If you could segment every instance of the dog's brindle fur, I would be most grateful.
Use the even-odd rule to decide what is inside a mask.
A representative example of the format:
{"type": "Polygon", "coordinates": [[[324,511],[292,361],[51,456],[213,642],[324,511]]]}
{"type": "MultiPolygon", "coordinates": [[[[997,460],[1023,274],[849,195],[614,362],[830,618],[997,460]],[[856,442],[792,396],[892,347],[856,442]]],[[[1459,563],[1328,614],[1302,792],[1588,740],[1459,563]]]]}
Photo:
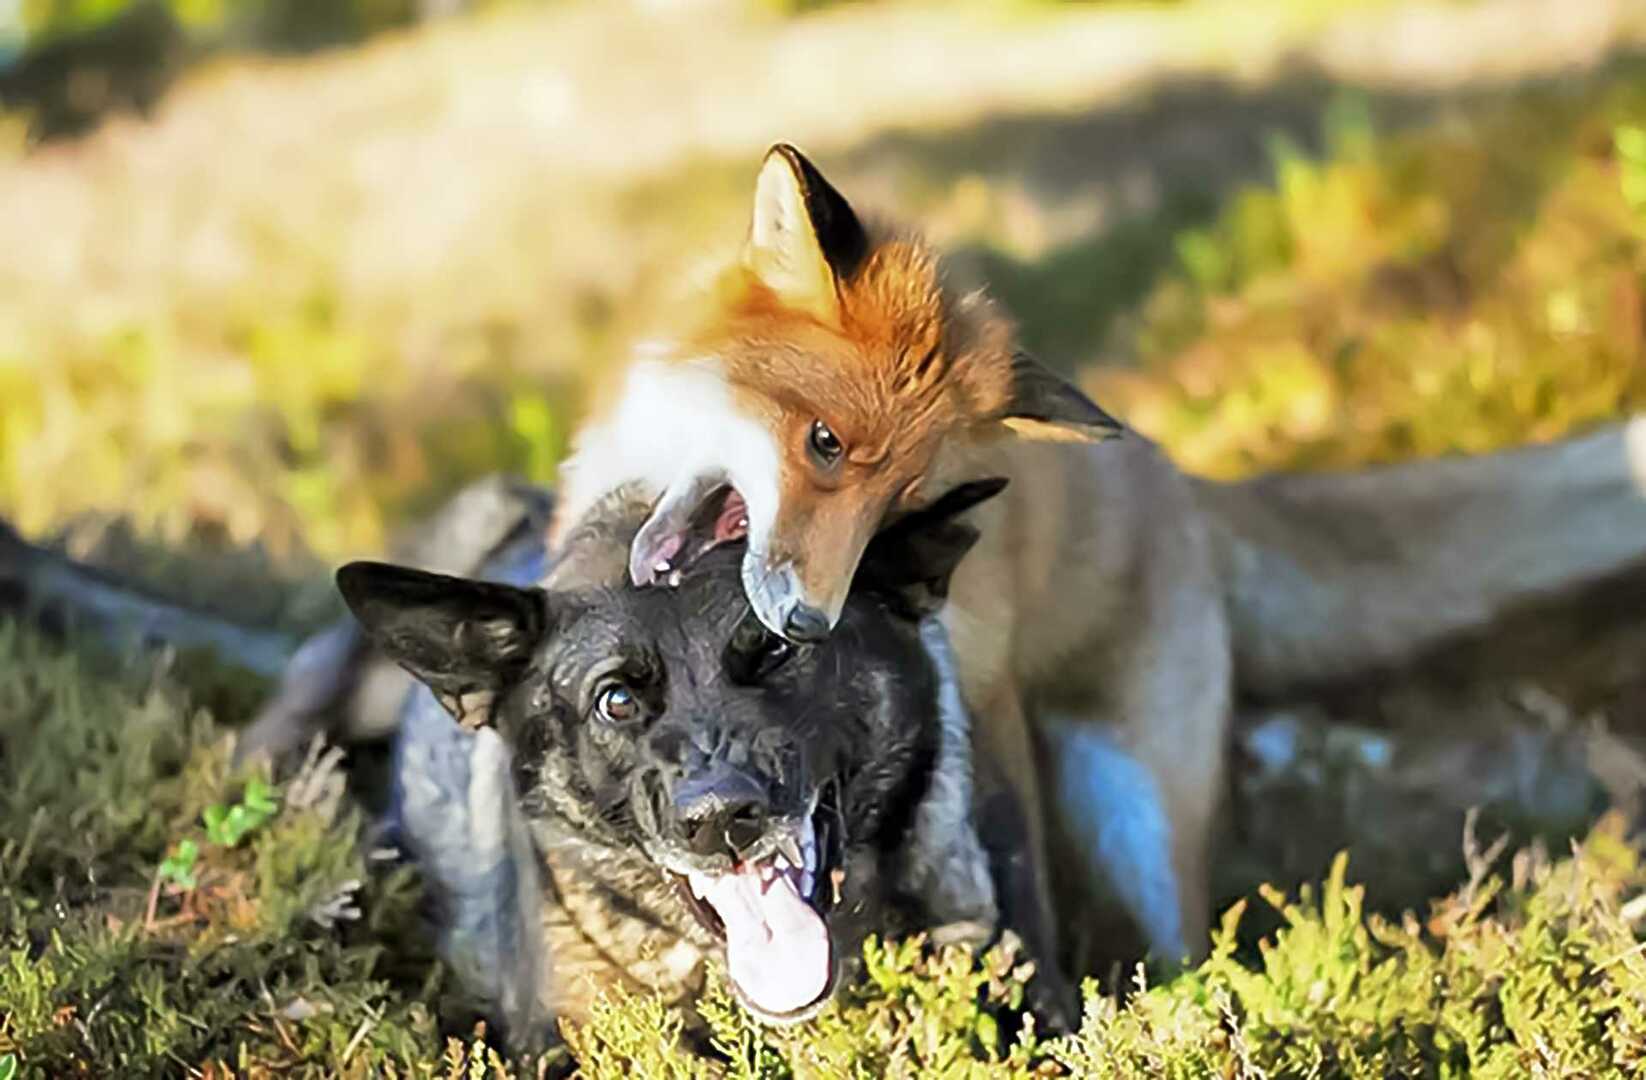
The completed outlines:
{"type": "MultiPolygon", "coordinates": [[[[975,531],[949,517],[998,489],[982,484],[875,541],[837,633],[816,646],[790,647],[759,628],[740,589],[736,548],[710,555],[669,589],[606,585],[605,559],[622,554],[647,505],[617,500],[567,544],[553,577],[603,583],[545,591],[436,575],[380,564],[354,564],[339,573],[340,587],[372,640],[460,716],[481,701],[495,729],[462,738],[426,694],[407,709],[399,754],[401,839],[421,861],[447,906],[443,950],[467,983],[492,1003],[515,1034],[544,1028],[542,1013],[581,1020],[597,992],[616,986],[656,991],[684,1004],[697,992],[716,942],[690,907],[676,872],[723,867],[734,852],[722,843],[703,844],[670,795],[728,766],[754,778],[769,793],[768,832],[806,813],[822,791],[843,827],[841,898],[827,913],[837,964],[849,970],[864,936],[959,924],[974,933],[992,930],[994,887],[971,828],[965,721],[932,612],[975,531]],[[597,696],[616,679],[641,703],[643,716],[619,723],[600,715],[597,696]],[[912,839],[941,832],[961,839],[940,850],[912,839]]],[[[510,576],[533,580],[530,567],[510,576]]]]}

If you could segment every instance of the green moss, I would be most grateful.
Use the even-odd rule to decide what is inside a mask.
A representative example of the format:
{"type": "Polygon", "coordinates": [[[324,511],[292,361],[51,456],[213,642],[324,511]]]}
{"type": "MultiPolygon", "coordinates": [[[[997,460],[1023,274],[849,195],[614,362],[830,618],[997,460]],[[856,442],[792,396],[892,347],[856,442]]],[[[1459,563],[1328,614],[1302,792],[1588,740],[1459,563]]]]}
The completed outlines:
{"type": "Polygon", "coordinates": [[[147,1075],[215,1061],[243,1070],[308,1070],[309,1074],[378,1075],[389,1065],[408,1075],[434,1058],[441,1043],[434,1017],[441,975],[419,943],[413,911],[417,892],[407,872],[372,868],[334,758],[318,758],[284,787],[277,813],[232,837],[208,824],[212,807],[270,805],[257,791],[258,778],[232,777],[227,767],[229,742],[209,717],[189,709],[179,689],[166,683],[122,685],[91,675],[83,661],[7,624],[0,624],[0,1002],[0,1051],[17,1054],[25,1075],[147,1075]],[[184,839],[198,847],[190,889],[161,879],[158,864],[184,839]]]}

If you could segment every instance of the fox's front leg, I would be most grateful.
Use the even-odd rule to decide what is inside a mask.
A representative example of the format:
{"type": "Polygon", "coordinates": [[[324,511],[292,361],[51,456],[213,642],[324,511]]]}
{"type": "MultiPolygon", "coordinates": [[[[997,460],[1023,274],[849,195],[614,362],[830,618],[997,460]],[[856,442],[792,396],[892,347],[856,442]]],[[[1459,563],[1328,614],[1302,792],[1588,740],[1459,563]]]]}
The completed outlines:
{"type": "Polygon", "coordinates": [[[980,619],[970,615],[971,608],[954,595],[940,615],[953,649],[960,688],[971,715],[971,737],[977,829],[993,866],[1001,925],[1017,932],[1049,981],[1061,974],[1059,936],[1049,874],[1046,807],[1041,790],[1039,760],[1018,684],[1010,668],[1008,638],[999,632],[999,625],[1010,625],[1012,612],[999,612],[1000,602],[986,608],[998,618],[980,619]]]}
{"type": "MultiPolygon", "coordinates": [[[[1210,838],[1222,792],[1230,690],[1229,653],[1221,608],[1209,600],[1195,613],[1180,604],[1167,625],[1139,635],[1113,659],[1108,706],[1085,715],[1044,712],[1035,717],[1047,760],[1047,789],[1054,821],[1054,850],[1064,865],[1078,867],[1077,892],[1120,908],[1154,960],[1169,965],[1201,957],[1208,945],[1210,838]]],[[[1115,940],[1071,942],[1088,971],[1094,959],[1122,959],[1128,951],[1115,940]]],[[[1087,918],[1088,933],[1100,921],[1087,918]]]]}
{"type": "MultiPolygon", "coordinates": [[[[1000,927],[1017,935],[1036,972],[1029,988],[1031,1007],[1054,1032],[1074,1030],[1079,1001],[1061,961],[1057,929],[1044,856],[1044,816],[1023,802],[1022,795],[1007,779],[999,757],[980,753],[976,765],[977,830],[989,858],[1000,912],[1000,927]]],[[[1021,710],[1012,722],[1023,724],[1021,710]]],[[[1029,796],[1039,798],[1038,789],[1030,789],[1029,796]]]]}

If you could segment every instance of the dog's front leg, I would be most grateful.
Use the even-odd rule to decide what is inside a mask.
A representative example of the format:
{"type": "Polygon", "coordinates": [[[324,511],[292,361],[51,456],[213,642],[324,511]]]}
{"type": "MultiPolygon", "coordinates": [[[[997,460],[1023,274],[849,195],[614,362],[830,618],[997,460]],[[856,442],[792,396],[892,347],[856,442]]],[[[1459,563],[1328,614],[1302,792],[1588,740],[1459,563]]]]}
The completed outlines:
{"type": "Polygon", "coordinates": [[[983,756],[976,762],[977,830],[989,858],[999,904],[1001,928],[1016,935],[1036,972],[1029,989],[1031,1007],[1056,1032],[1073,1030],[1078,1014],[1078,997],[1061,963],[1058,934],[1050,896],[1046,863],[1034,854],[1036,825],[1044,819],[1029,813],[992,756],[983,756]]]}
{"type": "Polygon", "coordinates": [[[548,968],[542,937],[542,897],[536,852],[518,806],[507,747],[493,728],[465,732],[421,685],[409,696],[395,747],[393,824],[397,841],[422,869],[426,886],[439,907],[438,950],[463,987],[504,1030],[512,1049],[526,1053],[545,1050],[558,1033],[545,1005],[548,968]]]}
{"type": "Polygon", "coordinates": [[[994,935],[1001,917],[990,856],[981,842],[977,829],[971,717],[962,695],[958,672],[946,632],[937,618],[927,618],[920,627],[921,641],[937,676],[938,745],[929,788],[916,810],[898,886],[920,902],[931,925],[939,927],[932,938],[959,941],[968,937],[986,940],[994,935]]]}
{"type": "Polygon", "coordinates": [[[1034,744],[1021,699],[1013,686],[998,687],[987,707],[975,711],[976,825],[994,870],[1002,925],[1017,932],[1037,965],[1049,1005],[1055,999],[1066,1010],[1074,1000],[1060,966],[1060,943],[1050,881],[1046,827],[1034,744]]]}

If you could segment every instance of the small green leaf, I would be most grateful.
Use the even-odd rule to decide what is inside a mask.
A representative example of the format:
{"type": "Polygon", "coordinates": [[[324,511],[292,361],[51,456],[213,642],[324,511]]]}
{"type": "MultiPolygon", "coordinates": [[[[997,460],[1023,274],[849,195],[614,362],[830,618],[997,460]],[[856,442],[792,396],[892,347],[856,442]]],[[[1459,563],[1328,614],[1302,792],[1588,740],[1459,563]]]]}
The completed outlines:
{"type": "Polygon", "coordinates": [[[13,1080],[18,1071],[18,1061],[16,1055],[11,1052],[0,1056],[0,1080],[13,1080]]]}
{"type": "Polygon", "coordinates": [[[185,889],[192,889],[196,887],[197,882],[193,873],[198,857],[198,845],[191,838],[179,842],[173,854],[160,863],[159,872],[162,879],[171,881],[185,889]]]}
{"type": "Polygon", "coordinates": [[[229,838],[229,809],[220,804],[215,804],[205,809],[202,816],[208,839],[211,843],[221,846],[232,846],[232,842],[229,838]]]}
{"type": "Polygon", "coordinates": [[[992,1057],[998,1054],[1000,1047],[1000,1041],[998,1024],[994,1017],[987,1013],[982,1013],[977,1018],[975,1026],[976,1034],[979,1042],[987,1053],[992,1057]]]}
{"type": "Polygon", "coordinates": [[[258,823],[275,813],[278,807],[275,801],[276,791],[259,778],[254,778],[248,782],[242,801],[244,806],[260,815],[258,823]]]}

